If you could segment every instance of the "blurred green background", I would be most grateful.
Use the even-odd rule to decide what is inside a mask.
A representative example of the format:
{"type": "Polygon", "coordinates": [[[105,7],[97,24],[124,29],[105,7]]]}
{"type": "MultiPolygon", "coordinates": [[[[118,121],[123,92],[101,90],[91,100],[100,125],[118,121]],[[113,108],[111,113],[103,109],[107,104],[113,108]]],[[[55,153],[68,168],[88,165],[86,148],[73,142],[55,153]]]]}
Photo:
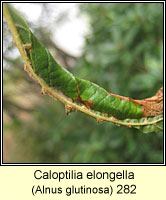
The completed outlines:
{"type": "MultiPolygon", "coordinates": [[[[12,38],[4,19],[3,34],[4,50],[3,89],[3,162],[8,163],[120,163],[163,163],[163,132],[157,133],[143,134],[138,130],[125,127],[119,127],[111,123],[105,122],[99,124],[91,117],[79,112],[73,113],[66,117],[64,106],[61,102],[55,101],[49,97],[40,93],[41,88],[23,69],[23,62],[18,53],[17,49],[12,43],[12,38]]],[[[78,18],[83,17],[88,24],[89,30],[85,37],[85,44],[81,56],[75,56],[61,48],[57,44],[52,38],[59,24],[62,24],[69,19],[70,10],[66,11],[59,16],[51,17],[51,13],[56,12],[56,4],[43,3],[32,3],[33,6],[39,5],[42,11],[38,20],[34,22],[29,23],[35,33],[42,42],[52,53],[57,59],[59,63],[73,73],[73,74],[96,83],[113,93],[138,99],[149,97],[154,95],[163,84],[163,4],[159,3],[83,3],[75,5],[79,8],[78,18]]],[[[25,16],[23,11],[19,10],[25,16]]]]}

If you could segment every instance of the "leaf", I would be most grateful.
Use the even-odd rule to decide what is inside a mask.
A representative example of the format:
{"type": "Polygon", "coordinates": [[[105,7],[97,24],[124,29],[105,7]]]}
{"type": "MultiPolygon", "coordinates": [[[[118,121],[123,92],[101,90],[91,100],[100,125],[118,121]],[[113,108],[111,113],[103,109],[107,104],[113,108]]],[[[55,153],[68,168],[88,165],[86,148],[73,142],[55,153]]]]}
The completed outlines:
{"type": "Polygon", "coordinates": [[[158,132],[162,127],[161,123],[163,120],[162,115],[158,116],[153,116],[151,117],[144,115],[144,110],[143,104],[137,102],[137,100],[133,100],[130,98],[124,97],[107,92],[106,90],[95,84],[89,81],[81,79],[75,76],[65,69],[60,66],[54,59],[51,54],[38,40],[30,30],[26,21],[18,12],[18,11],[8,4],[4,4],[4,15],[8,24],[10,30],[15,40],[15,42],[25,62],[25,70],[27,70],[31,76],[37,80],[41,85],[43,94],[48,94],[54,98],[58,99],[63,102],[66,106],[66,111],[67,115],[70,111],[78,110],[92,116],[96,118],[98,122],[105,121],[109,121],[118,124],[136,128],[140,130],[145,133],[152,132],[158,132]]]}
{"type": "Polygon", "coordinates": [[[163,116],[161,115],[153,117],[148,117],[137,119],[129,119],[131,120],[127,119],[123,120],[124,123],[128,123],[128,125],[137,129],[138,129],[144,133],[157,132],[159,132],[163,130],[163,116]]]}

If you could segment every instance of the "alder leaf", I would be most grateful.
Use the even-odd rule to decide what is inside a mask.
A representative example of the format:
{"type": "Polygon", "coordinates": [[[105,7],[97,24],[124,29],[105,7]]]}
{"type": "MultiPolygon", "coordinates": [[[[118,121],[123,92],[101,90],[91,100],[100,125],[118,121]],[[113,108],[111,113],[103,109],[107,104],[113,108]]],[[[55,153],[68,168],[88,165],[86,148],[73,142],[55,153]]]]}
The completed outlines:
{"type": "Polygon", "coordinates": [[[42,87],[42,93],[47,94],[61,101],[65,104],[67,114],[72,111],[78,110],[96,118],[98,122],[109,121],[119,125],[123,125],[129,127],[133,127],[140,130],[145,133],[158,132],[163,129],[162,101],[161,88],[155,97],[161,101],[157,105],[158,110],[156,112],[156,102],[153,97],[153,102],[148,100],[134,100],[130,98],[117,95],[110,93],[103,88],[89,81],[78,78],[57,63],[49,51],[39,41],[31,31],[24,17],[20,15],[18,11],[9,4],[4,3],[4,15],[15,42],[24,60],[25,64],[24,69],[28,71],[30,75],[37,80],[42,87]]]}

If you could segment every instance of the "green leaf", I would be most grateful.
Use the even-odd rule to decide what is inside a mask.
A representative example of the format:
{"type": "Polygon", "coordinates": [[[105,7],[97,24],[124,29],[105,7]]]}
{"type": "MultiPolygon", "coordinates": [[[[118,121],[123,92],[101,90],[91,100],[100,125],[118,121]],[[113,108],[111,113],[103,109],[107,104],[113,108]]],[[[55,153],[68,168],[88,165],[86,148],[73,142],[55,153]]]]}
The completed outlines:
{"type": "Polygon", "coordinates": [[[75,110],[79,110],[96,118],[98,122],[103,121],[110,121],[117,124],[124,125],[129,127],[133,127],[139,129],[144,133],[153,132],[158,132],[162,127],[161,120],[162,122],[162,116],[143,118],[142,106],[136,104],[129,99],[123,99],[108,92],[101,87],[89,81],[81,79],[75,76],[65,69],[60,66],[54,59],[51,54],[38,40],[30,30],[26,21],[12,6],[8,4],[4,4],[4,13],[11,32],[14,38],[26,65],[26,70],[41,84],[43,89],[42,92],[46,93],[55,98],[57,98],[61,101],[66,105],[66,110],[67,114],[71,111],[75,110]]]}

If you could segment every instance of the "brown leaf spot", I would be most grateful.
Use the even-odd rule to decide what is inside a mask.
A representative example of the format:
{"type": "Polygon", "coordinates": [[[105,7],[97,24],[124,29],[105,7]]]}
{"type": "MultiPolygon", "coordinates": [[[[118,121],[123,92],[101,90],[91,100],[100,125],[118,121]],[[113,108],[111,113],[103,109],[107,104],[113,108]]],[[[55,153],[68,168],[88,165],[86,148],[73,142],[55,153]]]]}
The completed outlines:
{"type": "Polygon", "coordinates": [[[163,112],[163,88],[160,88],[156,94],[157,95],[152,96],[152,97],[141,100],[135,100],[138,101],[143,107],[143,115],[144,117],[153,116],[161,115],[163,112]]]}

